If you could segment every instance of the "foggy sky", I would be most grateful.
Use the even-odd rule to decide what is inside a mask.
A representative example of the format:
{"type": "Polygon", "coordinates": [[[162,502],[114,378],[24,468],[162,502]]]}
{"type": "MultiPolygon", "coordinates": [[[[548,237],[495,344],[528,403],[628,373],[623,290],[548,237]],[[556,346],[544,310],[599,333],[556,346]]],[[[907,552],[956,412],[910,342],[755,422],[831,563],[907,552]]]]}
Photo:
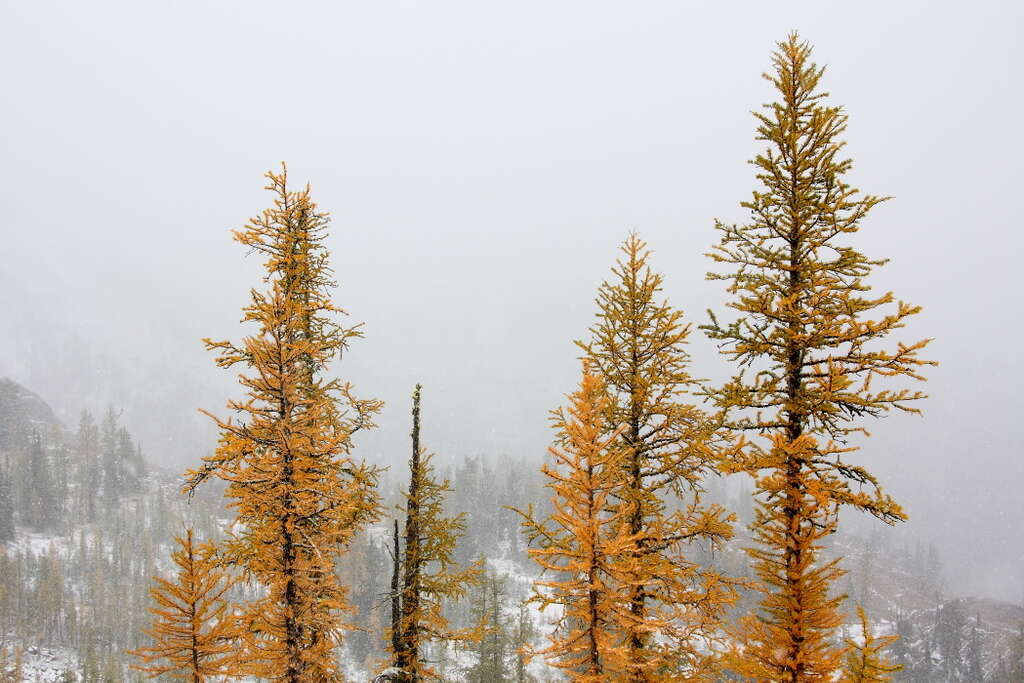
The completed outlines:
{"type": "MultiPolygon", "coordinates": [[[[261,175],[285,159],[294,183],[312,182],[314,199],[335,219],[329,243],[340,286],[335,300],[366,328],[337,370],[363,393],[388,402],[378,430],[360,440],[360,453],[376,462],[401,464],[407,456],[409,394],[416,381],[424,384],[424,439],[431,449],[453,458],[482,453],[540,459],[549,440],[546,414],[578,380],[574,339],[584,337],[594,312],[593,297],[630,228],[649,242],[669,300],[698,325],[726,299],[720,284],[705,281],[715,217],[734,223],[747,217],[739,205],[756,186],[748,160],[760,151],[750,112],[774,96],[762,74],[774,44],[794,28],[815,45],[814,60],[828,65],[824,86],[850,115],[847,150],[856,162],[850,179],[865,192],[895,196],[872,213],[853,243],[871,256],[891,258],[868,282],[925,309],[894,341],[934,337],[924,418],[896,415],[873,426],[861,456],[912,516],[904,531],[940,546],[955,590],[1019,601],[1024,597],[1021,417],[1020,209],[1022,173],[1019,3],[654,3],[155,3],[5,3],[0,7],[0,55],[3,59],[0,292],[0,372],[41,393],[72,426],[80,409],[114,403],[151,457],[178,469],[214,447],[214,433],[194,409],[221,409],[233,389],[230,373],[217,369],[198,339],[240,336],[237,320],[261,268],[229,234],[271,203],[261,175]]],[[[731,368],[696,330],[691,343],[695,375],[721,380],[731,368]]]]}

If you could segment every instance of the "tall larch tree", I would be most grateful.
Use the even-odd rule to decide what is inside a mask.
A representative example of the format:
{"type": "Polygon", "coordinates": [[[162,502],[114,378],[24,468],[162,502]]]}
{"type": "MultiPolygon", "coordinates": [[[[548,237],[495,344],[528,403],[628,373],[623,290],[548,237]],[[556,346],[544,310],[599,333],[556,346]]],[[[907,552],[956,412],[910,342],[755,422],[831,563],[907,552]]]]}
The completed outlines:
{"type": "Polygon", "coordinates": [[[461,568],[455,559],[458,540],[466,531],[465,514],[446,515],[444,508],[446,494],[452,490],[448,480],[439,481],[434,477],[430,454],[420,444],[420,420],[421,386],[417,384],[413,394],[410,470],[410,483],[405,495],[404,551],[400,555],[396,537],[395,555],[400,558],[401,576],[393,585],[400,583],[397,601],[392,602],[393,610],[397,607],[398,619],[392,622],[392,632],[389,637],[393,665],[409,683],[439,678],[431,666],[422,659],[422,647],[429,641],[455,641],[478,640],[483,633],[480,627],[458,630],[451,627],[443,612],[444,602],[462,599],[470,587],[479,583],[483,572],[482,561],[461,568]]]}
{"type": "Polygon", "coordinates": [[[540,655],[574,681],[592,683],[629,680],[628,635],[621,626],[629,612],[631,589],[618,559],[634,547],[635,538],[629,533],[631,508],[614,504],[616,495],[623,487],[622,469],[629,455],[622,442],[622,429],[606,432],[606,415],[610,402],[603,380],[584,363],[583,376],[578,390],[569,396],[568,408],[555,412],[555,423],[559,430],[558,445],[549,449],[554,464],[545,464],[542,469],[552,493],[553,513],[546,519],[536,519],[532,509],[521,511],[523,531],[529,541],[528,555],[541,567],[542,577],[536,580],[530,601],[543,610],[554,606],[557,622],[547,637],[550,644],[530,654],[540,655]]]}
{"type": "Polygon", "coordinates": [[[604,415],[606,434],[620,426],[626,454],[621,474],[623,486],[614,493],[617,507],[628,511],[629,533],[635,540],[633,549],[617,560],[631,587],[629,616],[621,625],[627,636],[632,681],[695,680],[713,674],[714,665],[707,645],[713,640],[726,607],[735,599],[734,583],[686,558],[687,545],[703,541],[714,547],[732,536],[732,516],[719,506],[701,504],[702,478],[713,471],[726,446],[712,419],[686,399],[698,384],[687,372],[689,360],[685,347],[691,326],[682,322],[682,313],[658,298],[664,279],[648,266],[650,251],[637,234],[630,234],[620,249],[623,255],[613,269],[613,278],[599,287],[597,320],[588,342],[578,342],[595,373],[602,375],[610,397],[604,415]]]}
{"type": "Polygon", "coordinates": [[[210,542],[199,543],[194,538],[192,529],[187,529],[185,535],[176,537],[178,549],[172,553],[172,559],[178,569],[176,578],[172,581],[157,577],[150,593],[154,606],[149,609],[154,618],[151,627],[143,631],[154,641],[152,645],[128,652],[142,660],[132,668],[145,672],[151,678],[167,674],[196,683],[237,675],[240,671],[236,654],[238,633],[236,621],[224,596],[237,581],[217,566],[215,546],[210,542]]]}
{"type": "Polygon", "coordinates": [[[875,389],[876,380],[902,377],[920,380],[922,341],[884,351],[881,341],[920,309],[894,299],[891,293],[872,296],[864,278],[885,260],[872,260],[844,242],[884,198],[861,194],[843,179],[853,163],[842,156],[847,118],[840,107],[827,104],[819,87],[823,70],[809,61],[811,49],[793,33],[773,55],[774,72],[765,76],[778,91],[778,99],[757,114],[757,139],[767,143],[767,150],[753,160],[761,186],[743,206],[752,214],[745,225],[716,224],[722,239],[709,256],[730,272],[709,274],[709,278],[727,281],[737,319],[722,324],[713,316],[705,331],[741,369],[737,377],[709,394],[729,416],[728,427],[754,437],[732,468],[755,476],[758,508],[752,529],[758,545],[749,551],[765,591],[761,612],[744,623],[732,669],[756,680],[795,682],[830,680],[840,668],[844,647],[835,642],[841,598],[833,586],[842,572],[836,561],[820,560],[821,540],[836,530],[839,508],[847,505],[892,524],[905,518],[904,512],[881,488],[872,473],[850,462],[850,435],[865,431],[860,418],[879,416],[893,408],[914,412],[913,402],[924,397],[919,391],[875,389]]]}
{"type": "Polygon", "coordinates": [[[353,433],[372,426],[372,417],[381,407],[380,401],[355,399],[350,384],[327,374],[329,363],[361,335],[359,327],[342,327],[336,320],[344,312],[332,303],[329,290],[335,287],[324,242],[330,218],[311,199],[309,187],[299,191],[288,190],[285,170],[267,175],[275,204],[234,234],[237,241],[266,258],[265,291],[253,290],[242,321],[257,325],[258,331],[238,345],[225,341],[204,340],[209,349],[218,352],[217,365],[227,368],[240,364],[246,369],[239,377],[247,398],[228,402],[239,420],[212,417],[222,432],[218,449],[198,469],[187,472],[186,490],[191,492],[211,475],[227,481],[226,493],[237,514],[234,534],[226,541],[223,556],[266,587],[266,595],[248,607],[247,648],[253,676],[288,682],[336,680],[339,676],[335,653],[350,607],[335,571],[336,558],[357,531],[378,517],[377,470],[353,457],[353,433]]]}

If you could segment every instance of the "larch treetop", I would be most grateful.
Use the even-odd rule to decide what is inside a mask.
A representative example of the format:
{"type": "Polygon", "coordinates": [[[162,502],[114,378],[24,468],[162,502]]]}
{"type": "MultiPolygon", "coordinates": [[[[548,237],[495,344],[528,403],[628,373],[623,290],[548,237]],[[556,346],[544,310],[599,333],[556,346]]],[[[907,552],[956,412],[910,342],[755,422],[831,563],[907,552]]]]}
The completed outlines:
{"type": "Polygon", "coordinates": [[[335,680],[340,677],[334,652],[345,626],[342,616],[350,610],[345,588],[334,574],[335,560],[358,530],[378,517],[377,470],[351,456],[353,433],[373,426],[372,417],[381,407],[380,401],[355,399],[349,384],[325,375],[328,364],[360,334],[359,325],[345,328],[335,321],[341,310],[333,304],[329,291],[334,286],[324,239],[330,218],[313,203],[308,186],[299,192],[288,190],[286,172],[266,174],[275,204],[234,234],[239,242],[265,257],[265,291],[253,290],[242,321],[257,324],[258,331],[237,346],[230,342],[204,340],[222,368],[242,363],[249,371],[238,378],[248,398],[230,401],[227,407],[245,418],[240,422],[212,417],[222,432],[219,446],[200,469],[187,472],[189,493],[211,474],[228,482],[226,493],[238,517],[223,550],[226,561],[233,562],[268,588],[266,597],[248,606],[245,632],[249,675],[289,682],[335,680]]]}
{"type": "Polygon", "coordinates": [[[740,314],[732,323],[720,324],[714,315],[703,329],[738,366],[739,375],[707,395],[728,413],[730,429],[766,438],[747,442],[744,453],[726,467],[754,475],[760,497],[753,530],[759,545],[749,551],[765,590],[761,614],[745,619],[731,663],[734,671],[758,680],[797,682],[830,680],[840,667],[845,648],[834,644],[841,600],[831,589],[842,572],[837,561],[819,562],[820,540],[837,529],[839,507],[846,505],[867,512],[890,524],[906,516],[867,469],[844,460],[856,448],[848,442],[851,434],[866,431],[859,418],[877,416],[893,408],[913,412],[923,393],[906,389],[873,389],[873,380],[904,377],[921,381],[920,368],[933,363],[917,356],[929,339],[883,351],[876,342],[898,328],[921,309],[894,299],[891,292],[872,297],[864,278],[886,260],[873,260],[839,241],[858,231],[869,211],[887,198],[861,194],[843,179],[853,163],[841,157],[847,118],[839,107],[827,105],[819,85],[824,70],[809,62],[811,48],[793,33],[773,55],[774,73],[765,75],[778,92],[778,100],[757,113],[757,139],[767,143],[767,150],[753,160],[761,186],[743,206],[751,212],[751,222],[740,226],[716,223],[722,239],[709,256],[732,271],[709,274],[708,278],[726,281],[733,298],[728,305],[740,314]]]}

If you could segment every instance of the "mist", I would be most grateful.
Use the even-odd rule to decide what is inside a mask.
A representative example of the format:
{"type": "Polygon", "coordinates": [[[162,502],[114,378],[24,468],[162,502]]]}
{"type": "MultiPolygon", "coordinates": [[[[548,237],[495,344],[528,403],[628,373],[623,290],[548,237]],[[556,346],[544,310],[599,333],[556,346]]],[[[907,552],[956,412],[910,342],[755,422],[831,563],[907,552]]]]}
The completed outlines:
{"type": "Polygon", "coordinates": [[[721,284],[706,281],[715,219],[741,223],[755,179],[749,160],[761,150],[751,112],[773,97],[763,78],[774,44],[795,29],[815,46],[814,60],[826,66],[825,87],[850,116],[846,151],[855,161],[853,184],[865,192],[894,197],[874,211],[852,243],[870,256],[891,259],[868,282],[925,309],[896,339],[934,338],[922,417],[896,414],[871,426],[860,456],[912,518],[893,533],[929,539],[941,550],[954,592],[1017,601],[1024,597],[1023,466],[1018,430],[1024,369],[1016,345],[1022,331],[1019,283],[1022,97],[1015,86],[1024,57],[1018,34],[1024,12],[1017,3],[860,3],[856,10],[832,4],[610,3],[296,3],[126,3],[8,3],[0,27],[6,98],[0,113],[4,156],[0,301],[7,313],[0,337],[0,373],[36,391],[73,427],[81,410],[115,406],[154,464],[181,471],[215,448],[217,433],[197,408],[224,414],[224,401],[240,394],[232,372],[216,368],[200,339],[240,338],[240,310],[261,276],[261,263],[230,236],[271,202],[262,174],[286,161],[292,183],[311,183],[314,198],[334,219],[328,244],[339,285],[335,300],[364,331],[335,369],[364,395],[386,401],[377,429],[358,438],[359,454],[378,465],[402,465],[408,456],[408,415],[413,384],[424,384],[424,441],[431,450],[451,459],[480,454],[540,462],[551,437],[546,415],[578,381],[578,349],[597,310],[592,300],[632,229],[653,249],[652,266],[666,277],[664,294],[692,323],[693,374],[718,382],[733,370],[696,328],[727,301],[721,284]]]}

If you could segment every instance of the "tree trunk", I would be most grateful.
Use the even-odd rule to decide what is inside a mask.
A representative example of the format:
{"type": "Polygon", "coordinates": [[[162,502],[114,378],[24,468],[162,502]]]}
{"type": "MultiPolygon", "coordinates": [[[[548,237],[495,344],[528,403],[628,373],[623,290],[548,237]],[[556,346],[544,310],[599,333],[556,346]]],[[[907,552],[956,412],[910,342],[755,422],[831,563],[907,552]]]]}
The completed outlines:
{"type": "Polygon", "coordinates": [[[404,582],[401,607],[402,619],[402,640],[399,661],[399,668],[410,672],[412,681],[417,681],[419,631],[418,627],[420,580],[420,537],[419,500],[421,479],[419,434],[420,428],[420,396],[421,386],[417,383],[413,396],[412,456],[410,462],[410,484],[408,493],[405,538],[404,582]]]}
{"type": "Polygon", "coordinates": [[[393,535],[393,562],[391,582],[391,637],[393,657],[393,663],[397,665],[402,644],[401,623],[401,606],[400,585],[401,563],[398,519],[394,519],[393,535]]]}

